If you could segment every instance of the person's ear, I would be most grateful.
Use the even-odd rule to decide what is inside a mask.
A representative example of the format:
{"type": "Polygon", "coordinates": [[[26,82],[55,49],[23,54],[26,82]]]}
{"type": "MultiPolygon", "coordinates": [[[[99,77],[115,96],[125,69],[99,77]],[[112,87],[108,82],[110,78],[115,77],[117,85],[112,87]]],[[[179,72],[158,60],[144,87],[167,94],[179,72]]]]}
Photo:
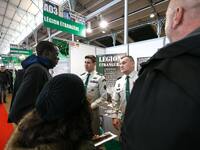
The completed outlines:
{"type": "Polygon", "coordinates": [[[173,17],[173,23],[172,26],[174,30],[176,28],[182,23],[184,14],[184,9],[181,7],[177,7],[179,8],[176,8],[175,12],[173,13],[175,13],[173,17]]]}

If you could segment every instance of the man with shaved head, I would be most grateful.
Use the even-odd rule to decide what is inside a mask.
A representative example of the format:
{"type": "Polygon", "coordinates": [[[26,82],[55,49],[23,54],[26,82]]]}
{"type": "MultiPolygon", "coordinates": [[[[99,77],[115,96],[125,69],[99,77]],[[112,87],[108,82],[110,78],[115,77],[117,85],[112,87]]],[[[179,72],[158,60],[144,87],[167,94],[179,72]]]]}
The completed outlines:
{"type": "Polygon", "coordinates": [[[151,57],[149,61],[142,65],[138,78],[135,83],[126,109],[124,121],[122,128],[122,150],[187,150],[200,149],[200,67],[200,16],[199,18],[200,10],[200,0],[170,0],[166,15],[166,24],[165,28],[166,34],[171,43],[160,49],[155,55],[151,57]]]}

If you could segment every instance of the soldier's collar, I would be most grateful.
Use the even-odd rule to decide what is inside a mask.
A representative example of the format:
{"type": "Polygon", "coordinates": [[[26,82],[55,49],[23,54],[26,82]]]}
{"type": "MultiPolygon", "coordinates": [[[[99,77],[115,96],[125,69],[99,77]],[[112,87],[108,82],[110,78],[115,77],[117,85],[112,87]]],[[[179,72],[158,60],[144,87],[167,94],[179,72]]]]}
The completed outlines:
{"type": "Polygon", "coordinates": [[[128,76],[131,78],[132,78],[138,73],[136,71],[132,71],[128,76]]]}
{"type": "Polygon", "coordinates": [[[87,74],[93,75],[97,72],[95,70],[91,72],[87,72],[87,74]]]}

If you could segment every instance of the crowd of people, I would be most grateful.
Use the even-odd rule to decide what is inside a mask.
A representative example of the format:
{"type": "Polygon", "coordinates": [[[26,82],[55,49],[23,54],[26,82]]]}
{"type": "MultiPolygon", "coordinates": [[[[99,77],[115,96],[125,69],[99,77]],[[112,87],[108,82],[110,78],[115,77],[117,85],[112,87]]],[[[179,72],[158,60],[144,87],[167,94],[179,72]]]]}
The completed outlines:
{"type": "MultiPolygon", "coordinates": [[[[112,124],[119,132],[119,138],[121,149],[126,150],[149,150],[196,149],[200,148],[199,142],[200,138],[199,98],[200,82],[198,78],[200,75],[200,42],[200,17],[197,16],[200,11],[200,0],[170,0],[166,15],[166,23],[165,32],[171,43],[162,48],[150,58],[147,62],[143,63],[139,73],[135,71],[135,62],[132,56],[123,56],[120,60],[120,70],[123,76],[117,79],[112,94],[112,104],[114,112],[112,116],[112,124]]],[[[86,150],[105,149],[102,147],[94,147],[93,139],[100,134],[99,104],[108,99],[108,95],[105,76],[95,71],[96,61],[96,57],[92,55],[85,56],[85,72],[79,76],[68,73],[58,75],[52,78],[48,70],[54,68],[58,62],[58,48],[52,43],[48,41],[40,41],[36,48],[37,55],[31,55],[22,62],[23,72],[21,80],[15,84],[13,92],[13,97],[8,120],[11,123],[15,123],[17,127],[7,144],[5,150],[30,150],[34,149],[49,150],[86,150]]],[[[1,103],[6,101],[4,94],[9,83],[9,78],[5,68],[1,67],[0,74],[0,83],[2,95],[1,103]]]]}

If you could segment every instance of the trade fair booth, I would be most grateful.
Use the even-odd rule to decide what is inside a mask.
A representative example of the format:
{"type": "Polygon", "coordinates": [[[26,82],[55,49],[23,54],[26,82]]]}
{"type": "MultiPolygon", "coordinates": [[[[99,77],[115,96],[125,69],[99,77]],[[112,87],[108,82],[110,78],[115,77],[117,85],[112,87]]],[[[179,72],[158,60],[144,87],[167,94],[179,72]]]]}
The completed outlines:
{"type": "MultiPolygon", "coordinates": [[[[40,41],[49,41],[59,48],[59,61],[55,68],[48,70],[53,77],[60,74],[67,73],[75,74],[79,76],[86,71],[84,65],[86,55],[92,55],[96,56],[96,71],[105,76],[106,82],[105,92],[107,90],[109,97],[106,102],[99,104],[101,125],[101,133],[108,132],[112,133],[112,137],[108,138],[107,140],[115,139],[119,140],[119,131],[113,127],[111,115],[113,110],[110,106],[114,85],[116,81],[122,74],[119,67],[119,62],[121,57],[127,55],[133,57],[135,62],[135,71],[140,71],[140,64],[147,61],[151,57],[162,47],[166,45],[168,41],[166,37],[161,37],[162,27],[164,24],[164,17],[159,16],[154,7],[160,7],[160,12],[163,12],[163,5],[169,1],[165,0],[153,4],[149,4],[145,7],[140,7],[146,5],[146,0],[141,4],[135,5],[138,1],[129,1],[114,0],[109,2],[103,1],[94,2],[92,0],[89,2],[90,6],[84,5],[87,1],[81,1],[79,2],[71,0],[57,0],[30,1],[30,5],[28,8],[26,3],[22,1],[13,3],[6,0],[2,6],[5,10],[5,14],[1,16],[2,20],[10,20],[10,23],[2,23],[2,30],[0,34],[2,43],[0,47],[2,51],[0,55],[0,64],[2,64],[12,71],[13,78],[15,78],[16,70],[22,69],[21,62],[33,54],[36,54],[36,47],[40,41]],[[151,24],[157,38],[146,38],[151,40],[136,41],[132,37],[128,35],[130,31],[149,24],[151,24]],[[103,46],[97,39],[108,36],[112,38],[112,42],[108,41],[114,46],[103,46]],[[138,14],[143,11],[142,15],[148,21],[144,22],[138,14]],[[11,12],[16,9],[10,17],[8,14],[7,9],[11,12]],[[75,9],[76,5],[80,7],[80,12],[75,9]],[[114,45],[121,40],[120,45],[116,46],[114,45]],[[137,20],[141,20],[141,23],[136,25],[137,20]],[[149,18],[149,14],[154,16],[149,18]],[[157,19],[152,19],[156,16],[157,14],[157,19]]],[[[100,144],[95,146],[102,145],[101,141],[100,144]]]]}

